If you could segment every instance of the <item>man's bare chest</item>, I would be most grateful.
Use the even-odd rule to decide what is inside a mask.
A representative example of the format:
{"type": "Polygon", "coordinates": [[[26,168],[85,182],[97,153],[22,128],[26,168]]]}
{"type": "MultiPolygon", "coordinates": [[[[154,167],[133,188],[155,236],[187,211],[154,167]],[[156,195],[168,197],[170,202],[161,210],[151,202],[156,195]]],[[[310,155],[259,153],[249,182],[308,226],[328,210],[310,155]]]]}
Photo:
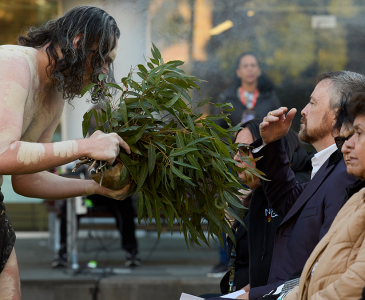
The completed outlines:
{"type": "Polygon", "coordinates": [[[39,94],[29,98],[24,108],[23,120],[22,133],[21,140],[28,142],[37,142],[45,131],[50,129],[50,127],[57,117],[59,121],[62,112],[63,104],[63,100],[58,97],[60,96],[51,93],[47,93],[43,95],[39,94]]]}

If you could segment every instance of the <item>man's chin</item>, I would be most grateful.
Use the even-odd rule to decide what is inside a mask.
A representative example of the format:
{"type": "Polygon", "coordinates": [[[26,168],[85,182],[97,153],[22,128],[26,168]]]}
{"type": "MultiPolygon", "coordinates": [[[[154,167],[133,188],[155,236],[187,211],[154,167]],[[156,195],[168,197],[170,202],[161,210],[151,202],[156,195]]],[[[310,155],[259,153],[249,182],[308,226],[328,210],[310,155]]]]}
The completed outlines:
{"type": "Polygon", "coordinates": [[[303,129],[302,126],[298,134],[298,138],[303,142],[309,144],[311,144],[313,142],[313,138],[309,136],[307,131],[305,127],[303,129]]]}
{"type": "Polygon", "coordinates": [[[244,172],[237,172],[237,174],[240,179],[242,183],[246,184],[247,179],[244,172]]]}

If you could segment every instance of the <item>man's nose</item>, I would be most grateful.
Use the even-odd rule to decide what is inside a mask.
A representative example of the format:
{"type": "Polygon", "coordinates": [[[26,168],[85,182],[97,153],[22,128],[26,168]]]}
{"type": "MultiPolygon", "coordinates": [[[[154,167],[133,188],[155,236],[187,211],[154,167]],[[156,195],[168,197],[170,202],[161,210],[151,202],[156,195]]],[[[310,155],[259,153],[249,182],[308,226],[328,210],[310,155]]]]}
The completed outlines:
{"type": "Polygon", "coordinates": [[[233,159],[237,162],[240,163],[241,161],[241,160],[238,155],[238,154],[237,152],[233,159]]]}
{"type": "Polygon", "coordinates": [[[350,150],[350,149],[354,148],[354,141],[355,135],[352,135],[350,138],[345,141],[343,145],[342,144],[341,152],[345,152],[343,151],[344,149],[346,153],[346,150],[350,150]]]}
{"type": "Polygon", "coordinates": [[[307,110],[307,106],[309,105],[306,105],[301,112],[302,117],[303,116],[307,116],[307,112],[308,114],[307,110]]]}

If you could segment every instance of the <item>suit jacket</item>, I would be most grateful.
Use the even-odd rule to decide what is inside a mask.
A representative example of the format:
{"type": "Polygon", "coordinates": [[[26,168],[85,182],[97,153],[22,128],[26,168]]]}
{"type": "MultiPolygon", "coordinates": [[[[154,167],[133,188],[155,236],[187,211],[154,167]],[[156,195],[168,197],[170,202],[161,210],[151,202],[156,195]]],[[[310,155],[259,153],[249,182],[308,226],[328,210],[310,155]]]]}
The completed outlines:
{"type": "MultiPolygon", "coordinates": [[[[286,281],[293,273],[303,268],[306,261],[321,238],[326,234],[343,203],[346,193],[346,186],[357,181],[356,177],[348,174],[340,151],[334,152],[318,171],[312,180],[303,184],[298,184],[291,169],[285,150],[283,140],[279,140],[265,146],[258,152],[253,154],[254,158],[263,157],[255,164],[257,168],[266,174],[267,181],[262,180],[262,185],[268,201],[274,212],[282,216],[283,220],[277,229],[275,236],[273,255],[270,270],[269,278],[266,286],[250,289],[250,300],[259,298],[286,281]]],[[[263,143],[260,138],[251,145],[258,147],[263,143]]]]}

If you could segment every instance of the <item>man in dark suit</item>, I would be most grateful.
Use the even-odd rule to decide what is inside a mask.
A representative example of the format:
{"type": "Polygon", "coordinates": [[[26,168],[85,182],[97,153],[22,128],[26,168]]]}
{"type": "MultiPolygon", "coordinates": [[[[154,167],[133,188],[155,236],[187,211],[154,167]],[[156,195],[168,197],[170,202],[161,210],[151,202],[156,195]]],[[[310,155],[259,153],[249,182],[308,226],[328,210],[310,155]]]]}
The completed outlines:
{"type": "Polygon", "coordinates": [[[312,159],[312,180],[303,184],[298,184],[290,167],[282,139],[287,133],[297,109],[292,109],[285,115],[287,108],[283,107],[269,113],[260,125],[260,132],[262,139],[258,140],[251,145],[255,148],[252,152],[254,157],[262,157],[256,164],[257,168],[265,173],[268,181],[262,181],[262,185],[268,201],[274,211],[284,218],[276,232],[269,278],[266,286],[245,289],[250,292],[243,295],[237,299],[256,299],[266,294],[283,283],[294,273],[302,268],[318,242],[326,234],[343,203],[346,193],[346,186],[356,181],[355,177],[348,174],[341,153],[336,147],[332,133],[333,126],[336,120],[336,111],[340,104],[342,96],[361,91],[365,91],[365,76],[350,71],[341,71],[321,74],[317,79],[317,84],[306,107],[302,111],[301,127],[299,136],[302,141],[313,145],[318,152],[312,159]]]}

